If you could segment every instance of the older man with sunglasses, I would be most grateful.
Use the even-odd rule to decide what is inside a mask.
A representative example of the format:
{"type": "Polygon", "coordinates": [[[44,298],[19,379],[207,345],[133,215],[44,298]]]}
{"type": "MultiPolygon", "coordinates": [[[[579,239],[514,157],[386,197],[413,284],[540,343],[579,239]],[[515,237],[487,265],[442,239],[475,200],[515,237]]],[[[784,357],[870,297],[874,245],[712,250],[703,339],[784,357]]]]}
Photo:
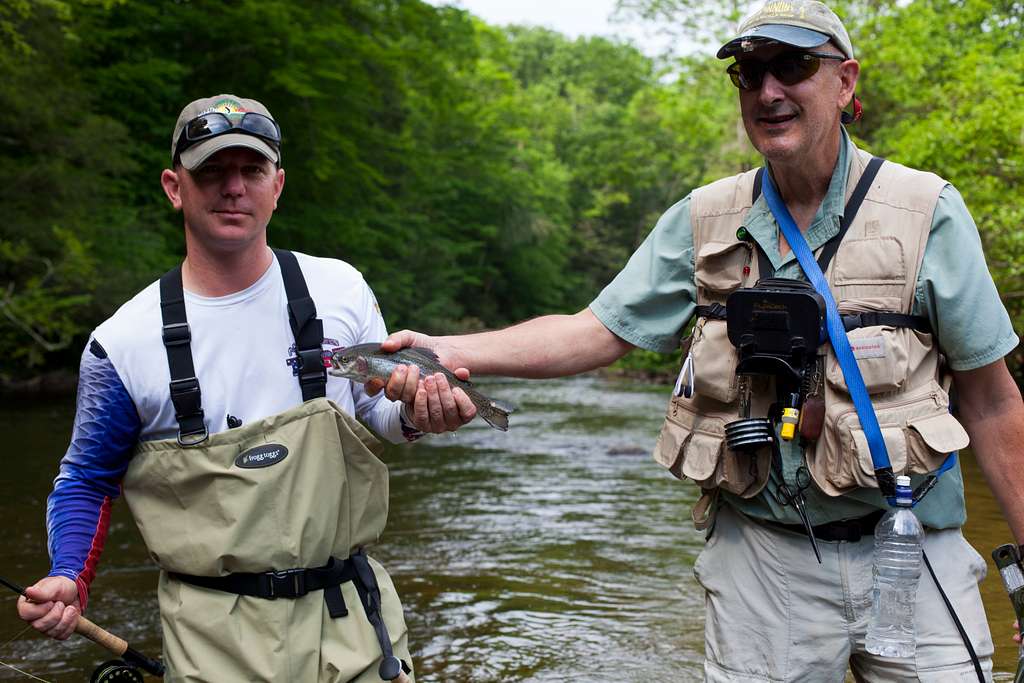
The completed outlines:
{"type": "MultiPolygon", "coordinates": [[[[855,92],[860,69],[847,31],[830,8],[812,0],[773,0],[747,19],[717,55],[736,60],[726,70],[738,90],[742,118],[751,143],[765,158],[765,166],[697,189],[666,212],[629,262],[588,308],[572,316],[544,316],[501,331],[454,337],[431,337],[406,330],[389,337],[386,348],[414,345],[432,347],[449,366],[483,374],[554,378],[605,366],[637,346],[666,353],[677,347],[690,320],[697,319],[684,347],[684,363],[654,455],[677,477],[694,479],[702,489],[692,517],[708,540],[693,569],[707,596],[705,677],[710,681],[843,681],[848,668],[860,681],[971,680],[990,676],[992,644],[977,586],[986,565],[959,532],[965,518],[962,476],[952,453],[970,443],[1017,539],[1024,542],[1024,463],[1019,453],[1024,434],[1024,403],[1002,359],[1018,342],[986,267],[977,229],[956,189],[936,176],[875,158],[854,146],[843,126],[861,115],[855,92]],[[924,547],[938,581],[925,573],[915,594],[916,656],[890,659],[869,653],[864,645],[872,600],[873,532],[899,474],[910,474],[922,499],[915,512],[928,530],[924,547]],[[804,283],[815,278],[837,307],[828,317],[834,346],[819,336],[829,304],[822,290],[807,319],[791,302],[814,300],[804,283]],[[782,331],[787,354],[763,350],[782,331]],[[798,382],[776,368],[782,363],[799,365],[798,382]],[[960,400],[950,413],[950,378],[960,400]],[[958,636],[954,612],[966,635],[958,636]]],[[[400,373],[368,387],[408,401],[415,383],[400,373]]]]}
{"type": "Polygon", "coordinates": [[[354,416],[393,443],[459,427],[476,412],[462,390],[451,391],[442,375],[408,378],[418,389],[405,405],[365,393],[364,386],[324,373],[332,348],[380,341],[387,334],[374,295],[356,269],[343,262],[268,247],[266,229],[284,188],[281,130],[264,104],[227,94],[195,100],[181,111],[171,138],[171,165],[160,178],[172,207],[183,214],[186,255],[183,263],[143,290],[94,331],[82,357],[77,411],[72,439],[49,500],[47,518],[52,565],[50,575],[29,588],[17,606],[21,617],[52,638],[68,638],[85,608],[108,528],[112,501],[122,492],[160,572],[159,594],[167,680],[183,683],[238,681],[411,681],[412,671],[401,604],[386,571],[363,551],[382,533],[388,506],[387,467],[376,457],[378,443],[354,416]],[[449,407],[449,421],[427,413],[427,394],[449,407]]]}

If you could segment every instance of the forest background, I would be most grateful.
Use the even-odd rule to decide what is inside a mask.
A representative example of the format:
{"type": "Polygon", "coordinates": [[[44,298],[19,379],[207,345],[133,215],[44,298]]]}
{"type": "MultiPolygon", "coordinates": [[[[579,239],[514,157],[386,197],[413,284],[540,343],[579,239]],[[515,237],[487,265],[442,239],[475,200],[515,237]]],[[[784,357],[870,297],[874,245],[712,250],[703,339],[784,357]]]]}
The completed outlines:
{"type": "MultiPolygon", "coordinates": [[[[388,325],[445,333],[491,328],[543,313],[579,311],[616,274],[662,212],[697,186],[759,164],[739,121],[736,93],[712,49],[749,6],[727,0],[620,0],[618,12],[651,22],[699,51],[655,59],[631,45],[599,37],[572,39],[547,29],[491,26],[461,10],[410,0],[185,0],[154,2],[107,0],[2,0],[0,14],[0,380],[9,386],[53,373],[73,374],[90,329],[182,257],[181,217],[171,211],[158,185],[159,172],[169,164],[171,127],[184,102],[225,91],[262,100],[282,125],[287,188],[270,228],[271,244],[348,261],[361,270],[377,294],[388,325]]],[[[858,143],[878,155],[940,174],[958,186],[979,226],[993,276],[1018,331],[1024,329],[1024,49],[1024,4],[997,0],[846,0],[832,5],[846,21],[863,68],[858,93],[865,104],[865,120],[848,128],[858,143]]],[[[624,361],[630,367],[673,371],[675,356],[636,352],[624,361]]],[[[1021,357],[1010,360],[1020,379],[1021,357]]]]}

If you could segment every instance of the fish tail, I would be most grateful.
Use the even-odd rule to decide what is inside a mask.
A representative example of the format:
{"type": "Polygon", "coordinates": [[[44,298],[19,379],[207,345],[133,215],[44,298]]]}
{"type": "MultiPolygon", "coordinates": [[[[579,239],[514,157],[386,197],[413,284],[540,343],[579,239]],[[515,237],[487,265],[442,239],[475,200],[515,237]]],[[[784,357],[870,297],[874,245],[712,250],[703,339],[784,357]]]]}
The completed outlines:
{"type": "Polygon", "coordinates": [[[515,407],[505,402],[497,400],[489,400],[479,413],[482,418],[493,428],[503,431],[508,431],[509,427],[508,418],[511,413],[515,411],[515,407]]]}

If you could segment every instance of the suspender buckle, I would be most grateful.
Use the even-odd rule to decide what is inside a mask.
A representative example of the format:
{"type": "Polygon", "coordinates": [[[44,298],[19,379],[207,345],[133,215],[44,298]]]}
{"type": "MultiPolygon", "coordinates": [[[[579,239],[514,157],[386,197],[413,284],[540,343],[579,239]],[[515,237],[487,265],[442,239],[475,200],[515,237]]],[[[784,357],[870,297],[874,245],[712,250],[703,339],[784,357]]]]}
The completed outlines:
{"type": "MultiPolygon", "coordinates": [[[[323,361],[322,349],[318,348],[298,350],[297,355],[299,361],[296,368],[300,385],[303,389],[304,401],[309,399],[306,395],[307,387],[320,386],[325,386],[327,378],[326,371],[323,361]]],[[[324,395],[321,393],[313,395],[324,395]]]]}
{"type": "Polygon", "coordinates": [[[162,333],[163,344],[168,347],[186,345],[190,344],[191,339],[190,328],[188,322],[181,322],[177,323],[163,324],[162,333]]]}

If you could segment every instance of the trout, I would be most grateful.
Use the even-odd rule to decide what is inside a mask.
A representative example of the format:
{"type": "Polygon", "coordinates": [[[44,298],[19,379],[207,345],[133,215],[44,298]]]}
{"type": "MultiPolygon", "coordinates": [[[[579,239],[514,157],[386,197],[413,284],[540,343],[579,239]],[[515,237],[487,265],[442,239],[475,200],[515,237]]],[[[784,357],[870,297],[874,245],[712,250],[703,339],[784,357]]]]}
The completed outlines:
{"type": "Polygon", "coordinates": [[[378,343],[368,343],[332,350],[330,374],[363,383],[375,378],[387,381],[398,365],[416,365],[425,374],[441,373],[445,376],[450,386],[462,389],[477,409],[477,414],[496,430],[508,431],[508,415],[515,409],[507,403],[489,398],[478,391],[471,382],[461,380],[441,364],[436,354],[427,348],[407,347],[393,353],[381,351],[378,343]]]}

